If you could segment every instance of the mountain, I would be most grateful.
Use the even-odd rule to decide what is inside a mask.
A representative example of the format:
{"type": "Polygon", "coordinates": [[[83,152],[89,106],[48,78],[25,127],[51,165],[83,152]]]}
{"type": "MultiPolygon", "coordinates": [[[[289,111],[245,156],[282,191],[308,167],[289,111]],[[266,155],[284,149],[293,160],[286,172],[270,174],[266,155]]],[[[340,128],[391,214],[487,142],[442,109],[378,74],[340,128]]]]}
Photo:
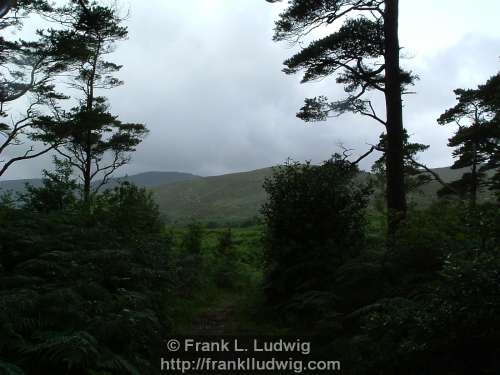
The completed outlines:
{"type": "Polygon", "coordinates": [[[120,182],[126,181],[142,187],[150,188],[158,186],[165,185],[182,181],[190,181],[202,178],[201,177],[193,174],[177,172],[147,172],[143,173],[119,178],[115,178],[111,179],[107,186],[110,187],[116,186],[120,182]]]}
{"type": "MultiPolygon", "coordinates": [[[[207,177],[202,177],[187,173],[173,172],[150,172],[113,179],[109,182],[108,187],[116,186],[119,181],[128,181],[142,187],[146,187],[152,191],[163,215],[169,222],[179,224],[186,224],[192,221],[211,222],[219,224],[232,223],[242,223],[253,219],[259,215],[260,208],[267,198],[262,186],[265,178],[272,175],[272,168],[265,168],[252,171],[207,177]]],[[[411,194],[410,200],[419,205],[426,205],[436,198],[436,194],[442,185],[434,181],[421,187],[419,191],[411,194]]],[[[20,180],[0,181],[0,192],[4,190],[23,191],[25,182],[38,186],[42,183],[40,179],[20,180]]],[[[438,173],[444,181],[451,182],[461,177],[466,169],[456,170],[449,168],[438,168],[433,170],[438,173]]],[[[360,180],[365,180],[371,177],[369,173],[363,172],[360,176],[360,180]]],[[[488,192],[482,195],[488,198],[488,192]]]]}
{"type": "Polygon", "coordinates": [[[164,186],[153,188],[152,190],[163,214],[169,222],[184,224],[193,220],[218,223],[239,222],[249,220],[258,215],[260,207],[266,199],[266,195],[262,187],[265,178],[272,174],[272,168],[266,168],[253,171],[201,178],[196,180],[179,182],[164,186]]]}
{"type": "MultiPolygon", "coordinates": [[[[147,172],[139,174],[110,179],[106,187],[111,188],[118,185],[120,182],[127,181],[142,187],[150,188],[182,181],[189,181],[202,178],[200,177],[189,173],[173,172],[147,172]]],[[[0,191],[12,191],[13,193],[22,192],[25,190],[25,184],[28,183],[37,187],[42,185],[42,179],[23,179],[21,180],[12,180],[0,181],[0,191]]]]}
{"type": "MultiPolygon", "coordinates": [[[[243,222],[258,216],[260,208],[267,198],[262,186],[265,178],[272,174],[272,167],[253,171],[201,178],[190,181],[183,181],[153,188],[152,190],[163,214],[170,223],[185,224],[194,220],[207,223],[211,222],[219,224],[243,222]]],[[[437,191],[443,187],[438,181],[432,181],[410,195],[409,200],[420,206],[427,205],[437,198],[437,191]]],[[[446,183],[459,179],[467,169],[437,168],[433,169],[446,183]]],[[[360,181],[370,178],[370,173],[364,172],[360,176],[360,181]]],[[[483,196],[488,197],[489,195],[486,191],[483,196]]]]}

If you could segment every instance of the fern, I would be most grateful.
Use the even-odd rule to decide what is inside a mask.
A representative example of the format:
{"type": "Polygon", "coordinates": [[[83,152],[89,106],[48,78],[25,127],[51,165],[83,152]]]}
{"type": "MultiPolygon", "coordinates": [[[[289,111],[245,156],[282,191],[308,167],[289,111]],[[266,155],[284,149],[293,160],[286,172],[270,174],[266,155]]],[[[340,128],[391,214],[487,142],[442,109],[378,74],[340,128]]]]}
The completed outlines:
{"type": "MultiPolygon", "coordinates": [[[[116,217],[108,221],[90,217],[88,212],[81,213],[76,206],[70,211],[34,213],[27,209],[11,207],[0,212],[4,220],[0,229],[1,248],[0,259],[0,356],[5,360],[1,366],[14,365],[9,371],[13,373],[18,368],[31,375],[63,373],[69,375],[91,374],[106,375],[133,374],[152,374],[156,370],[149,365],[167,329],[162,322],[169,321],[162,309],[164,291],[172,289],[172,267],[168,261],[168,252],[172,243],[169,236],[158,233],[134,231],[133,239],[116,232],[111,226],[117,224],[116,217]]],[[[113,204],[113,193],[108,193],[106,204],[113,204]]],[[[105,212],[113,216],[114,211],[110,205],[105,212]]]]}
{"type": "Polygon", "coordinates": [[[24,371],[15,365],[10,363],[4,362],[0,360],[0,373],[3,375],[25,375],[24,371]]]}
{"type": "Polygon", "coordinates": [[[87,332],[81,331],[82,332],[64,333],[50,332],[38,335],[34,338],[40,342],[25,350],[25,354],[42,362],[47,360],[52,363],[59,364],[68,369],[79,368],[85,368],[96,362],[99,355],[99,349],[97,340],[87,332]]]}
{"type": "Polygon", "coordinates": [[[118,355],[114,355],[109,359],[106,360],[100,364],[101,369],[109,370],[114,373],[134,375],[142,375],[131,363],[127,361],[122,357],[118,355]]]}

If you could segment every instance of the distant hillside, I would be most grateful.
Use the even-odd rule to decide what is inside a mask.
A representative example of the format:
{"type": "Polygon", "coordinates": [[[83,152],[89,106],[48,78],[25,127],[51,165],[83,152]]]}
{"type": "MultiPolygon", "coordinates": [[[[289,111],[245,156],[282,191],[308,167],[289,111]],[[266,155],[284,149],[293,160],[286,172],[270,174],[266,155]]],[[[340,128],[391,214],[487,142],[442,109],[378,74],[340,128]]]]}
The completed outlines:
{"type": "MultiPolygon", "coordinates": [[[[163,215],[170,223],[185,224],[195,220],[207,223],[212,222],[220,224],[244,222],[252,219],[259,215],[260,208],[267,198],[262,186],[265,178],[272,174],[272,168],[266,168],[247,172],[236,173],[210,177],[202,177],[186,173],[172,172],[150,172],[113,179],[107,187],[115,186],[120,181],[128,181],[142,187],[146,187],[152,191],[163,215]]],[[[436,193],[442,186],[437,182],[433,181],[411,195],[410,200],[420,205],[427,205],[436,198],[436,193]]],[[[0,191],[11,190],[15,192],[23,191],[25,182],[38,186],[42,183],[40,179],[20,180],[0,181],[0,191]]],[[[450,168],[436,168],[435,171],[448,183],[461,177],[465,170],[454,170],[450,168]]],[[[370,177],[369,173],[363,172],[359,179],[364,180],[370,177]]],[[[484,196],[488,196],[487,192],[484,196]]]]}
{"type": "Polygon", "coordinates": [[[113,185],[117,185],[120,181],[127,181],[136,185],[143,187],[150,188],[182,181],[190,181],[202,178],[201,177],[193,174],[177,172],[147,172],[143,173],[119,178],[115,178],[110,181],[107,186],[112,187],[113,185]]]}
{"type": "Polygon", "coordinates": [[[271,175],[273,169],[267,168],[254,171],[202,178],[192,181],[184,181],[152,189],[162,212],[170,222],[185,223],[194,219],[205,222],[237,222],[247,220],[258,215],[260,207],[267,197],[261,185],[266,177],[271,175]]]}
{"type": "MultiPolygon", "coordinates": [[[[202,177],[191,174],[178,172],[148,172],[139,174],[111,179],[106,186],[108,188],[115,186],[121,181],[127,181],[142,187],[150,188],[158,186],[165,185],[181,181],[190,181],[195,179],[199,179],[202,177]]],[[[12,180],[0,181],[0,191],[11,191],[15,193],[24,191],[26,182],[37,187],[41,185],[41,179],[24,179],[22,180],[12,180]]]]}
{"type": "MultiPolygon", "coordinates": [[[[437,192],[443,187],[440,183],[436,181],[431,182],[422,186],[419,191],[411,195],[410,199],[413,199],[416,203],[421,204],[428,204],[433,201],[437,199],[437,192]]],[[[438,168],[433,169],[443,180],[448,183],[457,180],[461,178],[463,174],[470,170],[466,168],[460,169],[452,169],[448,167],[438,168]]],[[[481,192],[480,198],[485,199],[489,199],[493,197],[492,193],[486,189],[481,192]]],[[[493,171],[487,171],[486,174],[491,176],[493,175],[493,171]]]]}
{"type": "MultiPolygon", "coordinates": [[[[271,175],[273,169],[267,168],[254,171],[202,178],[191,181],[184,181],[154,188],[152,190],[163,214],[172,223],[184,224],[194,220],[205,222],[225,223],[240,222],[251,219],[259,214],[260,208],[267,198],[262,186],[265,178],[271,175]]],[[[410,196],[410,200],[415,202],[419,205],[426,205],[437,198],[436,193],[443,186],[436,181],[432,181],[410,196]]],[[[438,168],[433,170],[438,173],[444,181],[451,182],[461,177],[465,170],[454,170],[450,168],[438,168]]],[[[371,174],[363,172],[361,179],[368,179],[371,174]]]]}
{"type": "Polygon", "coordinates": [[[16,180],[10,180],[0,181],[0,193],[3,192],[10,191],[14,193],[21,192],[25,191],[25,186],[27,183],[36,187],[38,187],[42,184],[42,180],[40,179],[20,179],[16,180]]]}

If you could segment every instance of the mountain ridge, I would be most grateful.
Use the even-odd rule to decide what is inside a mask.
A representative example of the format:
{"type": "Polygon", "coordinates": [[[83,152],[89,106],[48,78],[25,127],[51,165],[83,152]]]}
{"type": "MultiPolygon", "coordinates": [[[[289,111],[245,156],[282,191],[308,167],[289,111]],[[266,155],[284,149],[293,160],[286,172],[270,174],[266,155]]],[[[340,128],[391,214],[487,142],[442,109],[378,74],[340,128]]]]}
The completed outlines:
{"type": "MultiPolygon", "coordinates": [[[[158,205],[163,216],[168,223],[183,225],[193,221],[218,224],[249,222],[259,215],[260,208],[266,199],[266,194],[262,186],[265,178],[271,176],[273,167],[268,167],[242,172],[230,173],[213,176],[203,177],[188,173],[176,172],[157,172],[153,171],[113,179],[107,187],[113,187],[121,181],[128,181],[151,191],[158,205]]],[[[410,195],[410,200],[418,205],[427,204],[437,197],[436,193],[442,187],[438,182],[432,181],[410,195]]],[[[442,167],[433,169],[446,182],[450,182],[460,178],[467,169],[452,169],[448,167],[442,167]]],[[[37,186],[41,185],[41,179],[21,180],[0,181],[0,192],[7,190],[9,186],[18,187],[17,191],[22,191],[25,181],[37,186]]],[[[367,178],[371,173],[363,171],[363,178],[367,178]]]]}
{"type": "MultiPolygon", "coordinates": [[[[201,178],[203,177],[196,175],[190,173],[171,171],[150,171],[137,174],[111,178],[105,188],[111,188],[118,185],[121,181],[127,181],[142,187],[149,188],[168,184],[180,181],[186,181],[201,178]]],[[[42,178],[36,178],[34,179],[22,179],[6,180],[0,181],[0,192],[9,190],[15,193],[25,191],[25,183],[38,187],[42,185],[42,178]]]]}

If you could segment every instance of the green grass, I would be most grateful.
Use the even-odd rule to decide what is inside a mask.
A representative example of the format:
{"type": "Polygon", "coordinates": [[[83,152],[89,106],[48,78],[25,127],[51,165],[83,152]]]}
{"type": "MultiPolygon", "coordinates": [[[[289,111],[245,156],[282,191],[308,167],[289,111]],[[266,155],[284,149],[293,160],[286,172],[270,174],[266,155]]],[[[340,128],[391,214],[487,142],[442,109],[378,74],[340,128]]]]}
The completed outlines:
{"type": "MultiPolygon", "coordinates": [[[[262,235],[262,226],[231,229],[233,241],[236,272],[232,281],[232,285],[226,286],[217,285],[217,270],[223,260],[217,255],[216,248],[219,236],[226,229],[205,229],[203,235],[203,265],[200,286],[185,295],[176,295],[175,304],[168,306],[168,315],[172,317],[173,334],[188,335],[192,333],[194,323],[208,311],[231,307],[231,315],[228,324],[228,333],[269,334],[278,334],[283,333],[279,323],[279,317],[275,317],[268,311],[264,310],[264,298],[262,293],[263,271],[264,266],[261,241],[262,235]]],[[[177,227],[171,229],[178,243],[187,229],[177,227]]]]}
{"type": "Polygon", "coordinates": [[[184,224],[194,220],[222,224],[240,222],[251,219],[259,214],[259,210],[266,197],[262,185],[265,178],[271,175],[271,169],[267,168],[250,172],[232,174],[176,183],[152,189],[154,196],[159,205],[162,212],[171,223],[184,224]]]}

